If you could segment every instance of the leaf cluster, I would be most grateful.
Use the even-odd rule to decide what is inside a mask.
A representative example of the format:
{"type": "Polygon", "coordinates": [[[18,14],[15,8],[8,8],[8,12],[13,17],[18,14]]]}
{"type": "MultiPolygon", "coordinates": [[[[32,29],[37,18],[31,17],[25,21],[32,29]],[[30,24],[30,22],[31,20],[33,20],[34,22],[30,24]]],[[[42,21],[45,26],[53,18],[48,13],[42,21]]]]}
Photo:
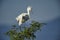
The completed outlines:
{"type": "Polygon", "coordinates": [[[33,33],[37,32],[37,30],[41,30],[42,23],[36,22],[37,21],[32,21],[32,23],[31,23],[29,28],[25,27],[24,30],[20,31],[17,30],[21,28],[16,28],[16,25],[13,25],[13,28],[7,32],[6,31],[6,36],[7,34],[10,38],[10,40],[32,40],[30,39],[34,40],[36,37],[37,36],[33,33]]]}

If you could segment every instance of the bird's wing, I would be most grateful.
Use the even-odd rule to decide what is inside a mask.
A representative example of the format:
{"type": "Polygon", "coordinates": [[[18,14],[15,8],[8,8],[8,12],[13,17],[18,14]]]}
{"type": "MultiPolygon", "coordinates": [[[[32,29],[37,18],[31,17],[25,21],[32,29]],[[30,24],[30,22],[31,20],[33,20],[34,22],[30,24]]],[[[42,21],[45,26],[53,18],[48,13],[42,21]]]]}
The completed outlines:
{"type": "Polygon", "coordinates": [[[22,23],[22,15],[19,19],[19,25],[23,24],[22,23]]]}

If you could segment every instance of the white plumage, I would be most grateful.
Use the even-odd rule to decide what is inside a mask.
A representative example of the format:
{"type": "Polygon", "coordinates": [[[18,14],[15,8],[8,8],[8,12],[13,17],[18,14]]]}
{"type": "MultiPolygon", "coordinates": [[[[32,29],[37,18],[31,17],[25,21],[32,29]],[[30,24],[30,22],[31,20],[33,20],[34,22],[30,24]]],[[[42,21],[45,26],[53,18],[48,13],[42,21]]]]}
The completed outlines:
{"type": "Polygon", "coordinates": [[[23,13],[16,17],[17,22],[18,20],[19,26],[23,23],[27,21],[30,17],[30,15],[31,7],[29,5],[27,8],[27,13],[23,13]]]}

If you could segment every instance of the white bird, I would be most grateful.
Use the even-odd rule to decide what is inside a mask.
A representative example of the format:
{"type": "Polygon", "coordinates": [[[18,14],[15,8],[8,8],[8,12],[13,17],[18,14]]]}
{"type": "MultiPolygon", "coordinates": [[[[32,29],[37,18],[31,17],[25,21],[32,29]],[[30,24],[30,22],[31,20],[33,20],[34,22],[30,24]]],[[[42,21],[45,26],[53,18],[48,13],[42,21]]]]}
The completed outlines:
{"type": "Polygon", "coordinates": [[[30,20],[30,12],[32,8],[29,6],[27,8],[27,13],[23,13],[16,17],[17,22],[18,20],[19,26],[23,23],[27,21],[29,18],[30,20]]]}

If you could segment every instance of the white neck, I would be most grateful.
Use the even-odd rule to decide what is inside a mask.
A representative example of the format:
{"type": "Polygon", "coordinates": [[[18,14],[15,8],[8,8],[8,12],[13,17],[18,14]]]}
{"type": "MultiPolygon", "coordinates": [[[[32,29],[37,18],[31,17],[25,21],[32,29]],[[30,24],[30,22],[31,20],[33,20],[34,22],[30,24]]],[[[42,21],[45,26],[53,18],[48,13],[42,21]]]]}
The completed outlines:
{"type": "Polygon", "coordinates": [[[29,16],[30,19],[30,12],[31,11],[27,10],[27,13],[29,16]]]}
{"type": "Polygon", "coordinates": [[[27,10],[28,16],[30,14],[29,10],[27,10]]]}

